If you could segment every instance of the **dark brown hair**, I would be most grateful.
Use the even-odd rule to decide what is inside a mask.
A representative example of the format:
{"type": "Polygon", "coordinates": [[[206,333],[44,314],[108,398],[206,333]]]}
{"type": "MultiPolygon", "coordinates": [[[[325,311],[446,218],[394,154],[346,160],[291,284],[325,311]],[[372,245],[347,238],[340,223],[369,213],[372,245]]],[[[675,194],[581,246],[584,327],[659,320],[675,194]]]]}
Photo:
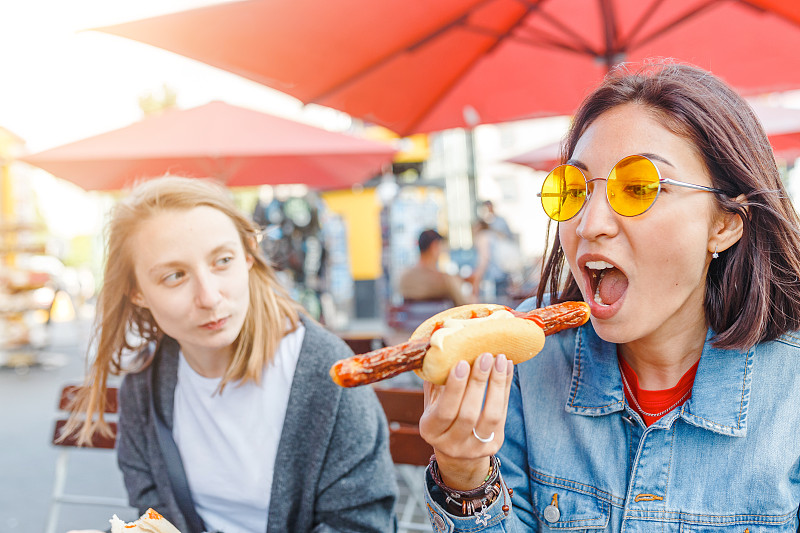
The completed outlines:
{"type": "MultiPolygon", "coordinates": [[[[691,142],[697,149],[712,178],[713,186],[724,191],[725,195],[715,194],[716,204],[721,211],[738,214],[745,223],[741,240],[711,262],[706,279],[705,314],[707,322],[716,335],[713,342],[716,347],[745,349],[800,328],[800,222],[782,182],[767,135],[750,106],[724,82],[707,71],[688,65],[669,62],[650,63],[635,71],[625,64],[610,72],[602,84],[587,97],[578,110],[562,147],[562,160],[567,160],[572,154],[579,139],[594,120],[607,111],[623,104],[634,103],[648,107],[667,129],[691,142]],[[733,200],[742,194],[747,199],[742,203],[733,200]]],[[[583,299],[571,272],[562,277],[565,259],[557,233],[544,266],[537,296],[539,306],[549,290],[552,302],[583,299]]]]}
{"type": "Polygon", "coordinates": [[[442,240],[443,238],[438,232],[432,229],[428,229],[421,233],[418,239],[418,244],[420,253],[426,252],[434,242],[442,240]]]}

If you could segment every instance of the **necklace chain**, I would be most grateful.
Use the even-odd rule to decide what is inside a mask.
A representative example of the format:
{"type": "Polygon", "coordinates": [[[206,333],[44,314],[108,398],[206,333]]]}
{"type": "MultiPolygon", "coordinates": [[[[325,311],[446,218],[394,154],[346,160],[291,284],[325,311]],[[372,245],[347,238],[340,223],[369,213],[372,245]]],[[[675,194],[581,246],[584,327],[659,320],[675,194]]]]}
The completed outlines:
{"type": "Polygon", "coordinates": [[[645,411],[639,404],[625,376],[624,372],[620,372],[626,389],[633,401],[634,405],[639,412],[649,417],[655,418],[660,417],[669,412],[682,403],[691,393],[691,388],[674,404],[668,408],[658,413],[653,414],[645,411]]]}

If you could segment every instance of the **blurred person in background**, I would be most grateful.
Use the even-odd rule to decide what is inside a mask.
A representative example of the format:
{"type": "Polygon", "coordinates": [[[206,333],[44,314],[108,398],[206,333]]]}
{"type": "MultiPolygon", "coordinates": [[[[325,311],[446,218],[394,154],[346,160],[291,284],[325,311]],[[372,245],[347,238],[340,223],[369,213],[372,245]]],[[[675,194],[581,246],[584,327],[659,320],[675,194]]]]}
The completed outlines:
{"type": "Polygon", "coordinates": [[[507,222],[503,217],[496,214],[494,208],[494,203],[490,200],[483,201],[478,209],[478,218],[487,222],[490,228],[509,239],[513,239],[513,235],[507,222]]]}
{"type": "Polygon", "coordinates": [[[472,285],[472,298],[483,303],[496,303],[504,305],[511,305],[511,299],[509,295],[513,278],[520,275],[522,271],[522,264],[521,253],[515,241],[499,231],[494,230],[486,220],[480,218],[473,224],[473,244],[475,252],[475,267],[472,275],[468,278],[472,285]]]}
{"type": "Polygon", "coordinates": [[[141,513],[153,507],[184,533],[207,531],[260,533],[337,531],[394,532],[396,487],[385,416],[371,388],[344,389],[334,384],[327,373],[333,361],[353,354],[344,342],[308,317],[288,295],[259,251],[259,231],[233,204],[226,189],[199,179],[165,177],[142,183],[114,208],[108,229],[107,262],[97,310],[97,352],[66,432],[77,431],[85,444],[94,432],[108,430],[101,416],[108,374],[122,374],[117,455],[131,505],[141,513]],[[138,353],[131,365],[128,355],[138,353]]]}
{"type": "Polygon", "coordinates": [[[419,252],[419,259],[416,265],[406,270],[402,275],[399,282],[398,289],[405,302],[424,300],[451,300],[455,306],[467,304],[471,302],[463,287],[465,282],[459,277],[448,274],[439,270],[438,264],[442,252],[443,238],[438,232],[429,228],[421,233],[418,240],[419,252]]]}

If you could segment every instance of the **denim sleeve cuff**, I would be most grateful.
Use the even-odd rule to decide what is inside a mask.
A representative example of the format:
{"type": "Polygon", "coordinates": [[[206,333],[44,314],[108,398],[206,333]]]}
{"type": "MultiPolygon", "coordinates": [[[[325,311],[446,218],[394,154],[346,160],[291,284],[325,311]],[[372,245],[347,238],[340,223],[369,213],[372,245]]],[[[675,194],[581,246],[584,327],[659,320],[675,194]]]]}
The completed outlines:
{"type": "Polygon", "coordinates": [[[517,306],[516,310],[520,312],[528,312],[537,308],[536,303],[536,297],[529,297],[522,302],[517,306]]]}
{"type": "Polygon", "coordinates": [[[445,495],[432,479],[428,467],[425,472],[425,498],[427,510],[434,533],[441,533],[462,532],[469,533],[481,531],[504,531],[500,523],[507,517],[502,509],[503,505],[508,505],[510,511],[512,504],[504,482],[502,484],[503,492],[486,510],[484,514],[464,517],[456,516],[445,510],[445,495]]]}

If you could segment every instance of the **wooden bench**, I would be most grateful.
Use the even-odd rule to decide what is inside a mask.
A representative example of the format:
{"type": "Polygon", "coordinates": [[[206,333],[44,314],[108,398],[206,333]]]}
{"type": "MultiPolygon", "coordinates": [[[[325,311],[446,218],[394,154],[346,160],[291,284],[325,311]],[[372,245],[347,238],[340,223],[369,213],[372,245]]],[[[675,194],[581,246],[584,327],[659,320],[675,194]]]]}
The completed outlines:
{"type": "Polygon", "coordinates": [[[396,305],[390,305],[387,310],[387,323],[392,329],[408,332],[412,332],[423,322],[428,318],[440,312],[453,307],[454,303],[450,300],[406,300],[402,304],[396,305]]]}
{"type": "Polygon", "coordinates": [[[390,430],[390,449],[394,463],[419,466],[427,466],[433,451],[432,447],[419,435],[419,421],[424,409],[422,389],[376,388],[375,391],[382,405],[388,421],[390,430]]]}
{"type": "Polygon", "coordinates": [[[345,341],[355,354],[360,354],[365,353],[387,346],[386,342],[383,337],[375,334],[363,333],[364,334],[354,333],[342,333],[338,335],[345,341]]]}
{"type": "Polygon", "coordinates": [[[430,524],[413,521],[415,508],[421,512],[422,516],[428,517],[422,495],[424,467],[428,465],[433,449],[419,434],[419,421],[424,409],[423,389],[374,388],[386,414],[390,432],[390,451],[400,480],[405,486],[408,492],[408,496],[398,513],[399,529],[407,531],[430,531],[430,524]]]}
{"type": "MultiPolygon", "coordinates": [[[[56,533],[61,506],[66,504],[104,506],[113,507],[118,510],[129,506],[126,499],[82,494],[73,494],[65,492],[65,488],[68,472],[69,454],[71,450],[78,448],[77,435],[73,433],[62,439],[60,439],[68,417],[64,416],[55,420],[51,443],[60,448],[56,463],[54,482],[50,510],[45,533],[56,533]]],[[[117,423],[113,420],[109,420],[109,425],[114,435],[108,436],[95,433],[90,446],[81,449],[114,450],[116,441],[117,423]]],[[[71,402],[81,387],[74,385],[68,385],[62,388],[57,409],[63,412],[68,412],[71,402]]],[[[118,389],[110,386],[106,391],[106,403],[105,414],[110,415],[116,415],[118,411],[118,389]]]]}

